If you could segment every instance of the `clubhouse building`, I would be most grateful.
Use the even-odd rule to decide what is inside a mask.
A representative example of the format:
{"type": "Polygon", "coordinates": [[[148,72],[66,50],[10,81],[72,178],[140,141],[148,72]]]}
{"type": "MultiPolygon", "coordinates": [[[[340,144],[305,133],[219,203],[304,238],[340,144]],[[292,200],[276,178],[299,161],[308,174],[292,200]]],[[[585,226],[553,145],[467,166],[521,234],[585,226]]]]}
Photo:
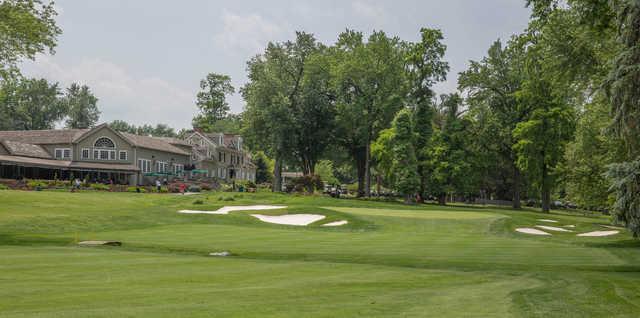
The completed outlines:
{"type": "Polygon", "coordinates": [[[196,131],[184,139],[143,136],[115,131],[105,123],[90,129],[39,130],[25,131],[0,131],[0,178],[9,179],[56,179],[66,180],[76,178],[87,179],[93,182],[112,182],[117,184],[144,185],[150,184],[159,179],[217,179],[230,182],[234,180],[248,180],[255,181],[255,165],[251,162],[251,158],[242,148],[242,137],[238,135],[222,134],[207,134],[196,131]]]}

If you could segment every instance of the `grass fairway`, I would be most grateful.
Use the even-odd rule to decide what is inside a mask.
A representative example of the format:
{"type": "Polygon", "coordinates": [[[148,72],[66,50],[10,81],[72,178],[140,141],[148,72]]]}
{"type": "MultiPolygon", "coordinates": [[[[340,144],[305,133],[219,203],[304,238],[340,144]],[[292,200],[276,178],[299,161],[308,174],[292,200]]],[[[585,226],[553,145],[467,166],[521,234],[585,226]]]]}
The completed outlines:
{"type": "Polygon", "coordinates": [[[405,317],[638,317],[640,312],[640,244],[625,232],[611,237],[577,237],[576,233],[600,230],[610,221],[605,217],[591,218],[559,213],[549,214],[495,208],[420,206],[404,206],[400,204],[261,193],[253,194],[214,193],[187,197],[151,194],[32,192],[0,191],[0,317],[405,317]],[[251,211],[233,212],[228,215],[187,215],[175,213],[181,209],[215,210],[225,205],[243,205],[268,204],[288,205],[287,209],[260,211],[261,214],[307,213],[327,215],[325,219],[306,227],[287,226],[264,223],[250,216],[251,211]],[[555,233],[547,238],[513,232],[516,227],[534,227],[541,218],[559,220],[558,225],[575,225],[574,233],[555,233]],[[78,240],[121,240],[124,246],[97,248],[77,247],[78,240]],[[346,226],[327,228],[320,224],[348,219],[346,226]],[[206,256],[214,251],[230,251],[234,256],[221,258],[206,256]]]}

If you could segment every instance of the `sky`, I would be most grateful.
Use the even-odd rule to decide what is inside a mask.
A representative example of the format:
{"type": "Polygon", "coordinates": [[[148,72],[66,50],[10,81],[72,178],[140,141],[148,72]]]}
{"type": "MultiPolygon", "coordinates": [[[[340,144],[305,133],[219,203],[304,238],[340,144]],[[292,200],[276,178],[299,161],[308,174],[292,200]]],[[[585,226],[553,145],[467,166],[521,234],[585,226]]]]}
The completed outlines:
{"type": "MultiPolygon", "coordinates": [[[[196,114],[195,96],[199,88],[199,81],[211,72],[230,75],[237,90],[246,82],[246,62],[252,57],[261,53],[270,41],[279,42],[294,39],[296,30],[311,33],[321,42],[331,46],[344,29],[353,29],[369,34],[375,30],[383,30],[388,34],[409,41],[418,41],[421,27],[442,29],[448,50],[445,57],[451,68],[446,82],[436,84],[437,94],[455,92],[457,74],[467,68],[469,60],[480,60],[494,40],[508,38],[526,28],[530,12],[523,0],[401,0],[391,1],[357,0],[353,1],[237,0],[233,1],[97,0],[91,1],[57,0],[56,5],[58,13],[57,22],[63,32],[53,55],[39,55],[35,61],[25,61],[22,66],[23,74],[34,77],[42,77],[66,87],[75,82],[88,85],[99,99],[98,105],[102,112],[100,122],[121,119],[138,125],[164,123],[178,129],[190,127],[192,117],[196,114]]],[[[243,111],[244,101],[238,93],[228,98],[232,113],[243,111]]]]}

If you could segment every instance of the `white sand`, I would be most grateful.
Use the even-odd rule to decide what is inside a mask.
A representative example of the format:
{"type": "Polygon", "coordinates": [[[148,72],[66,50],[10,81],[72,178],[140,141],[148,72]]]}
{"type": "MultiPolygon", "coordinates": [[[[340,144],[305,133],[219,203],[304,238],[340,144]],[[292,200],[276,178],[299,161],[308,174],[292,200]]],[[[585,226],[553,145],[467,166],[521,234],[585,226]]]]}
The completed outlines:
{"type": "Polygon", "coordinates": [[[615,226],[601,225],[602,226],[606,228],[617,230],[621,230],[625,228],[615,226]]]}
{"type": "Polygon", "coordinates": [[[598,237],[615,235],[619,233],[619,231],[594,231],[592,232],[591,232],[579,234],[576,236],[585,237],[598,237]]]}
{"type": "Polygon", "coordinates": [[[545,219],[538,219],[538,221],[545,222],[553,223],[557,223],[559,222],[555,220],[545,219]]]}
{"type": "Polygon", "coordinates": [[[344,225],[348,223],[348,221],[344,220],[340,220],[342,221],[337,221],[324,224],[321,226],[340,226],[344,225]]]}
{"type": "Polygon", "coordinates": [[[517,228],[516,231],[522,233],[536,235],[553,235],[551,234],[537,229],[531,228],[517,228]]]}
{"type": "Polygon", "coordinates": [[[252,206],[226,206],[214,211],[187,210],[181,210],[177,213],[192,214],[208,214],[225,215],[233,211],[244,211],[263,210],[282,209],[288,207],[286,206],[259,205],[252,206]]]}
{"type": "Polygon", "coordinates": [[[566,225],[564,227],[570,228],[574,228],[577,226],[573,225],[566,225]]]}
{"type": "Polygon", "coordinates": [[[279,224],[289,225],[306,226],[317,221],[324,219],[325,217],[324,215],[310,214],[292,214],[275,216],[255,214],[252,214],[252,216],[257,218],[264,222],[279,224]]]}
{"type": "Polygon", "coordinates": [[[540,228],[545,230],[561,232],[573,232],[573,231],[562,228],[550,226],[538,225],[535,226],[538,228],[540,228]]]}

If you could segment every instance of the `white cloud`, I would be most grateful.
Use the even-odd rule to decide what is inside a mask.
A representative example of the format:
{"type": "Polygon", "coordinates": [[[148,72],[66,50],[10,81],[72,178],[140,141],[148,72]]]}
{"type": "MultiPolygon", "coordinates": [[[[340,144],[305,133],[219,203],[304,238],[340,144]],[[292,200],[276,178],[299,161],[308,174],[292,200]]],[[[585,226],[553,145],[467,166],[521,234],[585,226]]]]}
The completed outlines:
{"type": "Polygon", "coordinates": [[[355,13],[361,16],[372,19],[380,20],[385,18],[385,12],[384,8],[371,2],[362,0],[359,0],[352,3],[352,8],[355,13]]]}
{"type": "Polygon", "coordinates": [[[62,87],[67,87],[74,82],[88,85],[99,100],[98,104],[101,111],[101,122],[118,119],[137,124],[145,124],[166,123],[178,129],[189,127],[196,110],[194,103],[195,92],[191,92],[173,85],[165,80],[155,77],[136,77],[121,66],[111,62],[96,58],[84,59],[73,65],[61,65],[49,56],[41,55],[33,62],[27,63],[22,69],[27,76],[43,77],[51,81],[59,81],[62,87]]]}
{"type": "Polygon", "coordinates": [[[282,33],[285,28],[264,18],[260,15],[255,13],[244,15],[237,14],[224,10],[222,17],[223,26],[223,30],[214,36],[214,40],[215,44],[229,51],[241,50],[252,54],[256,54],[263,50],[267,43],[277,39],[282,33]]]}

